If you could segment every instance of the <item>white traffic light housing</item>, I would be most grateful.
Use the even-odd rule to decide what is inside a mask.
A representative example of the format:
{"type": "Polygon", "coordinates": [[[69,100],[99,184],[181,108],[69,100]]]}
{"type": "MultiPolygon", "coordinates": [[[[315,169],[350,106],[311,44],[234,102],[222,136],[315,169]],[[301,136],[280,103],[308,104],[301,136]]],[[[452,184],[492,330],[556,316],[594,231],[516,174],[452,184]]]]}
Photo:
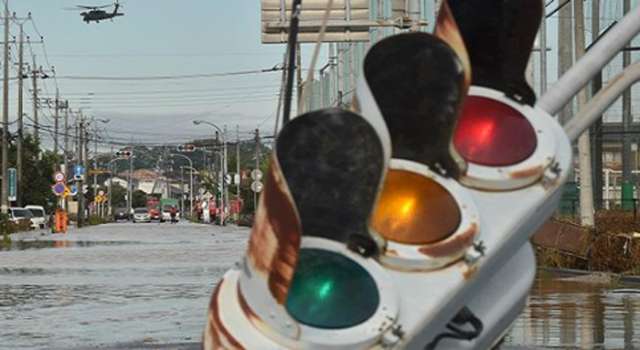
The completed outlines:
{"type": "Polygon", "coordinates": [[[444,0],[434,36],[424,33],[399,34],[380,41],[366,54],[352,112],[333,109],[310,112],[287,123],[277,140],[244,261],[225,275],[212,297],[204,340],[204,348],[369,349],[373,348],[482,349],[494,347],[523,307],[535,273],[535,261],[528,239],[556,209],[571,163],[571,147],[563,130],[552,117],[532,105],[536,99],[523,74],[540,18],[541,0],[444,0]],[[510,126],[517,129],[512,136],[507,132],[510,126]],[[504,149],[511,141],[513,149],[504,149]]]}

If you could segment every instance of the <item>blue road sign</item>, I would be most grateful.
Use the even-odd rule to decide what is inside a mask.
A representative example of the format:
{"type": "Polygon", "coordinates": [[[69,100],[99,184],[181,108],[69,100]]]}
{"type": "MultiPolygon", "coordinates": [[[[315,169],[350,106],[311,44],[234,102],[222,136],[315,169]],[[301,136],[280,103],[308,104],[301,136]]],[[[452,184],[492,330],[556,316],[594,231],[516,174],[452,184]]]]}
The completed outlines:
{"type": "Polygon", "coordinates": [[[14,168],[9,168],[8,171],[8,200],[11,201],[16,201],[17,199],[17,170],[14,168]]]}
{"type": "Polygon", "coordinates": [[[79,165],[76,165],[74,168],[74,176],[80,176],[84,175],[85,171],[83,166],[79,165]]]}
{"type": "Polygon", "coordinates": [[[57,183],[51,187],[54,193],[58,196],[62,196],[64,194],[66,187],[64,183],[57,183]]]}

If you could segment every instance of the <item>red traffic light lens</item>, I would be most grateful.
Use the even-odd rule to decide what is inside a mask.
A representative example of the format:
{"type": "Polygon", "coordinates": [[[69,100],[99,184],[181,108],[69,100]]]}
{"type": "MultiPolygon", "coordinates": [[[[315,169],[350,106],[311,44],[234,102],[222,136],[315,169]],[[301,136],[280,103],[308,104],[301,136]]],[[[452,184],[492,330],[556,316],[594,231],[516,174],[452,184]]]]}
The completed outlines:
{"type": "Polygon", "coordinates": [[[505,166],[514,165],[527,159],[533,154],[537,146],[537,137],[535,131],[528,120],[517,110],[501,102],[489,98],[477,96],[468,96],[466,100],[454,134],[454,144],[457,150],[464,159],[472,163],[488,166],[505,166]]]}

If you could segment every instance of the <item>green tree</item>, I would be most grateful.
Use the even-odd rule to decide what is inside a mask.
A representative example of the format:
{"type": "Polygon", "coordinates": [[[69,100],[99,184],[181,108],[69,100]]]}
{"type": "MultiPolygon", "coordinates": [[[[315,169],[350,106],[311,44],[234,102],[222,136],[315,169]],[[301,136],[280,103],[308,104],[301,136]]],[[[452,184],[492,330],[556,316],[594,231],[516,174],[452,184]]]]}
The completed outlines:
{"type": "MultiPolygon", "coordinates": [[[[53,183],[53,172],[55,167],[60,161],[60,157],[55,156],[52,152],[48,151],[41,153],[40,145],[32,135],[28,134],[24,136],[23,145],[23,158],[22,181],[20,181],[18,190],[22,205],[41,205],[46,208],[49,212],[55,207],[57,199],[50,188],[53,183]]],[[[15,145],[11,145],[9,150],[10,154],[9,159],[10,166],[16,167],[16,149],[15,145]]]]}
{"type": "Polygon", "coordinates": [[[112,204],[114,208],[121,208],[126,207],[126,195],[127,191],[126,188],[117,183],[113,183],[112,188],[112,192],[111,196],[112,204]]]}
{"type": "Polygon", "coordinates": [[[141,207],[145,207],[146,205],[147,196],[146,193],[140,190],[137,190],[133,192],[132,208],[133,206],[134,208],[141,207]]]}

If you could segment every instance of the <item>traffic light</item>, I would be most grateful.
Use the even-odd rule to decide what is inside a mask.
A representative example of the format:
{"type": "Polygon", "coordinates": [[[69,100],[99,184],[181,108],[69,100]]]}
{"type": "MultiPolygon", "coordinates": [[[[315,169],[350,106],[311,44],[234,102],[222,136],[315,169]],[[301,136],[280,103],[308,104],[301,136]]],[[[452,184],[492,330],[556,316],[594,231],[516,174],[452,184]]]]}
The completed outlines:
{"type": "Polygon", "coordinates": [[[278,348],[323,347],[361,348],[374,345],[382,334],[390,329],[397,314],[397,297],[389,276],[374,258],[381,249],[381,240],[368,229],[368,222],[388,162],[389,150],[388,135],[382,121],[373,122],[355,113],[339,109],[325,109],[304,114],[292,120],[282,129],[276,142],[249,242],[247,254],[239,267],[227,273],[217,287],[212,298],[204,341],[205,348],[278,348]]]}
{"type": "Polygon", "coordinates": [[[126,150],[122,150],[120,151],[116,151],[115,153],[116,157],[126,159],[130,158],[132,155],[133,154],[132,151],[126,150]]]}
{"type": "Polygon", "coordinates": [[[528,238],[556,209],[571,163],[571,146],[563,130],[552,117],[534,106],[535,96],[523,77],[540,19],[541,0],[443,0],[435,33],[404,33],[385,38],[372,46],[365,57],[352,111],[324,110],[307,113],[290,121],[279,134],[244,261],[225,274],[212,296],[204,339],[204,348],[289,348],[366,349],[371,348],[486,349],[496,345],[523,308],[535,273],[535,260],[528,238]]]}
{"type": "Polygon", "coordinates": [[[177,147],[177,151],[183,153],[188,153],[193,152],[197,149],[195,145],[191,144],[183,144],[185,145],[180,145],[177,147]]]}

